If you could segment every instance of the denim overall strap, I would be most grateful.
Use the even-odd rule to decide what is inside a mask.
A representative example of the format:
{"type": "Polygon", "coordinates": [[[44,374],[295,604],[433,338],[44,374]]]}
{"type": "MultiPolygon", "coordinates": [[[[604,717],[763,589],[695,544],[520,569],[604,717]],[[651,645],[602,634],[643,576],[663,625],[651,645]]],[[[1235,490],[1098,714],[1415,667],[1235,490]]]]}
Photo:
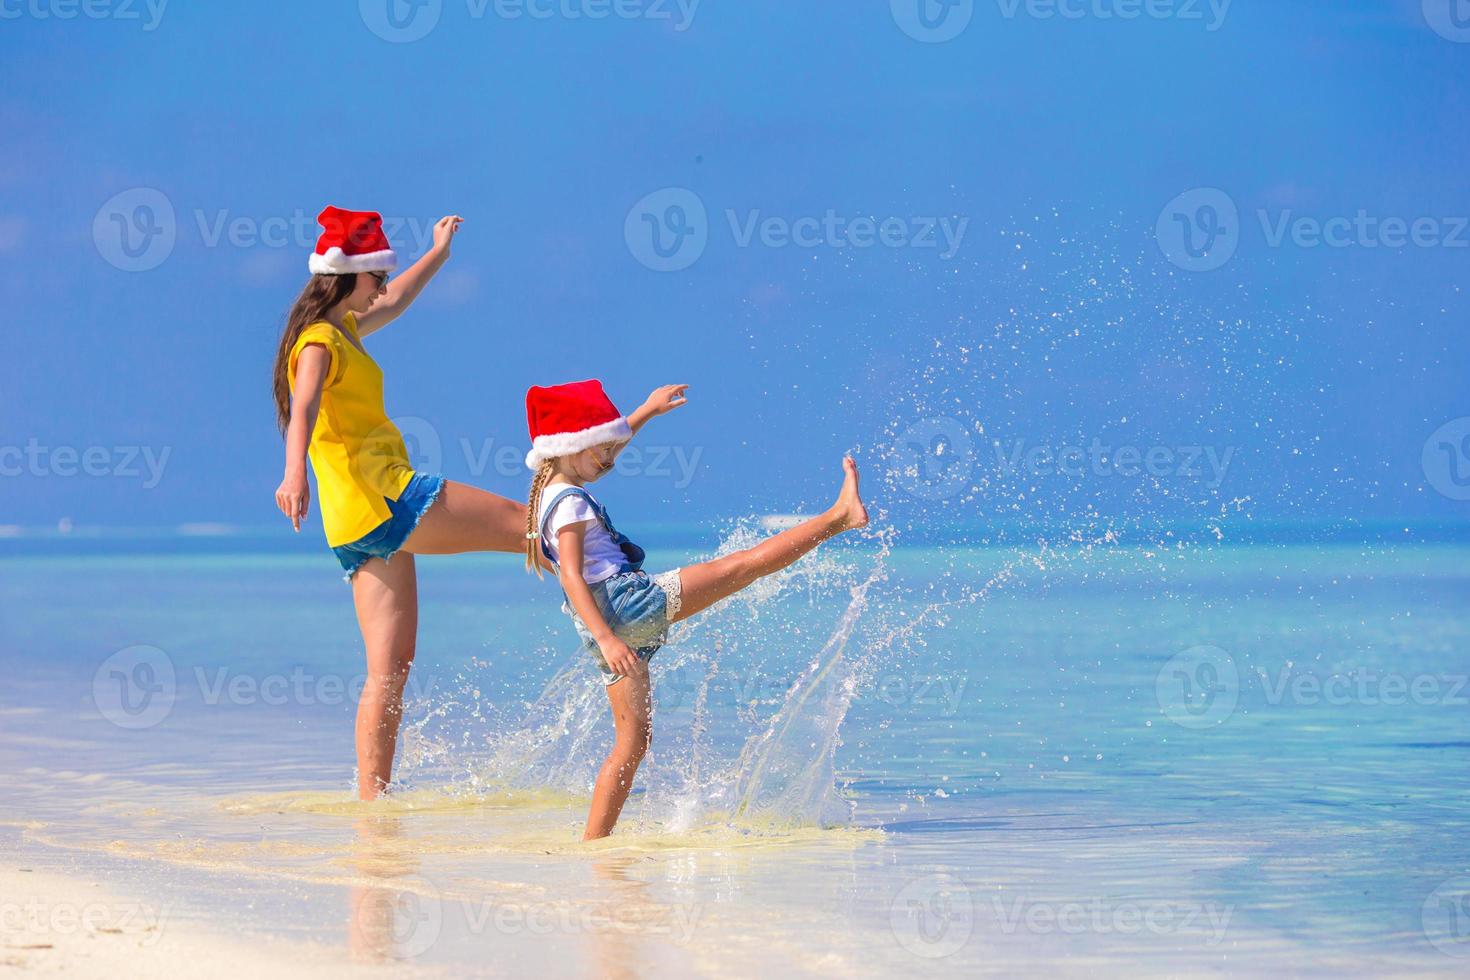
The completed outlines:
{"type": "Polygon", "coordinates": [[[557,494],[545,510],[545,516],[541,523],[539,541],[542,552],[545,558],[559,569],[559,565],[546,542],[547,527],[559,503],[568,496],[582,496],[597,512],[600,520],[602,515],[596,501],[583,487],[568,487],[557,494]]]}
{"type": "Polygon", "coordinates": [[[541,524],[539,540],[542,551],[548,561],[559,568],[546,542],[547,527],[559,503],[567,496],[580,496],[591,506],[600,522],[624,554],[624,562],[619,572],[632,572],[641,569],[645,556],[643,549],[633,543],[619,532],[614,527],[605,508],[582,487],[567,487],[556,495],[546,509],[546,515],[541,524]]]}

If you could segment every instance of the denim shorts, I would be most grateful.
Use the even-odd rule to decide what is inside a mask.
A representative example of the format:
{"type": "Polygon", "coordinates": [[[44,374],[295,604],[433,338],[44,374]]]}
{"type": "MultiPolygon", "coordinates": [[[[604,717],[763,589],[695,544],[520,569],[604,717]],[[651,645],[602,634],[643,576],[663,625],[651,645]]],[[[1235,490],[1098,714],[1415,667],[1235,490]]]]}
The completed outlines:
{"type": "MultiPolygon", "coordinates": [[[[594,601],[616,636],[634,650],[638,657],[646,662],[666,643],[669,625],[678,616],[683,598],[678,569],[652,576],[640,570],[619,572],[606,579],[588,586],[594,601]]],[[[610,685],[622,678],[606,662],[597,643],[568,602],[562,607],[571,617],[578,634],[601,672],[605,683],[610,685]]]]}
{"type": "Polygon", "coordinates": [[[332,549],[345,571],[344,581],[350,582],[353,576],[364,563],[374,557],[389,560],[398,552],[419,523],[423,515],[439,496],[445,481],[441,475],[415,474],[396,500],[383,498],[391,513],[389,518],[358,540],[332,549]]]}

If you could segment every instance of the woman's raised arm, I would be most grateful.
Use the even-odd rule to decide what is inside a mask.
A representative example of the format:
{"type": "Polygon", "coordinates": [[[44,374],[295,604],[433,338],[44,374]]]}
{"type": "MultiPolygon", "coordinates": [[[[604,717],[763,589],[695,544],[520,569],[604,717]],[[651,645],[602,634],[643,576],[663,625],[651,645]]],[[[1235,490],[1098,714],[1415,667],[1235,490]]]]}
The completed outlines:
{"type": "Polygon", "coordinates": [[[384,327],[407,309],[448,258],[452,240],[463,220],[456,214],[440,219],[433,228],[434,244],[419,260],[399,275],[390,279],[385,289],[385,296],[359,317],[357,322],[359,335],[364,336],[384,327]]]}

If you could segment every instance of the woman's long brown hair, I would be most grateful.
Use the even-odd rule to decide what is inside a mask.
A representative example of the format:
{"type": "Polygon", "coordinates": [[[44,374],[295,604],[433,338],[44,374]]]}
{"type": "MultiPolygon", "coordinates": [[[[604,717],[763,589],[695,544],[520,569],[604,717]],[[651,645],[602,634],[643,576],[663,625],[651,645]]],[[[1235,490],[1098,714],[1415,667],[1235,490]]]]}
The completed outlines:
{"type": "Polygon", "coordinates": [[[290,388],[288,374],[290,354],[303,331],[312,324],[325,319],[329,311],[352,293],[357,283],[356,273],[336,275],[312,275],[289,312],[275,358],[273,370],[273,388],[277,425],[283,436],[286,432],[290,418],[290,388]]]}

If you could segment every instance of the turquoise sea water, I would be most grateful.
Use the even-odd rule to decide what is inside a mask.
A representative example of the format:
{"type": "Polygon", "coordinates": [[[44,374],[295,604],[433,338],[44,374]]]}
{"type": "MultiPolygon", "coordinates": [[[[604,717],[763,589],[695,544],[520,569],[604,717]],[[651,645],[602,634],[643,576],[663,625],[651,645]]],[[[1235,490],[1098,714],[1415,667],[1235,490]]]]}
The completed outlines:
{"type": "MultiPolygon", "coordinates": [[[[1461,973],[1470,963],[1470,618],[1470,546],[1458,543],[1218,543],[1104,537],[988,548],[891,545],[874,538],[831,547],[697,620],[655,659],[656,741],[617,836],[591,848],[577,843],[588,785],[612,732],[600,686],[559,613],[555,586],[523,577],[513,559],[490,556],[419,560],[422,622],[396,800],[368,807],[351,802],[353,685],[363,669],[350,599],[325,553],[300,556],[230,540],[110,549],[31,544],[0,558],[0,650],[12,682],[0,688],[3,842],[29,862],[110,874],[198,919],[340,947],[346,956],[479,973],[793,974],[1049,973],[1461,973]]],[[[651,569],[689,561],[710,538],[652,552],[651,569]]],[[[740,547],[757,532],[737,527],[719,546],[740,547]]]]}

